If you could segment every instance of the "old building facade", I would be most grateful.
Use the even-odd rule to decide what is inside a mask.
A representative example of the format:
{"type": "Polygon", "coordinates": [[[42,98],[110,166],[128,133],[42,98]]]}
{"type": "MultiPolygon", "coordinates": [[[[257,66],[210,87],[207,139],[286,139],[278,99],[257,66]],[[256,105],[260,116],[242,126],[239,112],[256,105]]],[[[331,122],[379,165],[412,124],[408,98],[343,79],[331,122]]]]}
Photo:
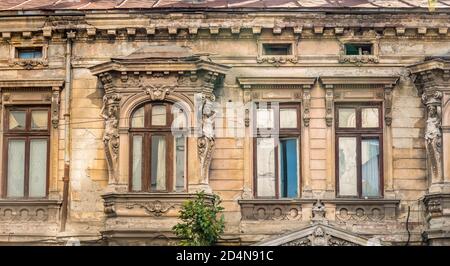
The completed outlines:
{"type": "Polygon", "coordinates": [[[0,245],[61,245],[75,241],[88,245],[174,245],[178,242],[171,229],[177,222],[180,205],[201,190],[221,195],[226,226],[221,245],[450,245],[450,13],[450,2],[417,0],[393,1],[360,0],[356,1],[300,0],[235,1],[207,0],[203,1],[59,0],[14,0],[0,2],[0,105],[1,120],[0,245]]]}

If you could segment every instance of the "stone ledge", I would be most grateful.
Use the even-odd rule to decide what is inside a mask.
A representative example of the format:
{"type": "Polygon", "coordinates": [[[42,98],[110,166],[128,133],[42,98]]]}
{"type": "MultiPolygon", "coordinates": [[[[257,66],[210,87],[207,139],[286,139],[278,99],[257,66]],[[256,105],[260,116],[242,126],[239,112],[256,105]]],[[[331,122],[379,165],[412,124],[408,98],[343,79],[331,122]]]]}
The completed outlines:
{"type": "Polygon", "coordinates": [[[361,222],[380,222],[388,220],[395,220],[399,203],[400,203],[400,200],[384,199],[330,199],[321,201],[326,205],[329,204],[335,204],[335,215],[336,221],[341,223],[354,222],[358,223],[361,222]]]}
{"type": "Polygon", "coordinates": [[[311,204],[315,202],[315,199],[246,199],[244,200],[242,199],[237,202],[241,205],[242,220],[301,220],[302,216],[302,204],[311,204]]]}
{"type": "Polygon", "coordinates": [[[43,237],[54,236],[58,229],[61,201],[56,200],[38,199],[29,199],[25,200],[21,199],[20,200],[2,199],[0,202],[0,229],[3,233],[12,232],[16,232],[16,234],[22,237],[31,236],[43,237]]]}
{"type": "MultiPolygon", "coordinates": [[[[104,202],[105,212],[108,217],[150,217],[177,217],[179,209],[185,201],[195,199],[197,194],[187,193],[154,193],[130,192],[128,193],[109,193],[102,195],[104,202]]],[[[207,200],[212,199],[212,195],[205,194],[207,200]]]]}

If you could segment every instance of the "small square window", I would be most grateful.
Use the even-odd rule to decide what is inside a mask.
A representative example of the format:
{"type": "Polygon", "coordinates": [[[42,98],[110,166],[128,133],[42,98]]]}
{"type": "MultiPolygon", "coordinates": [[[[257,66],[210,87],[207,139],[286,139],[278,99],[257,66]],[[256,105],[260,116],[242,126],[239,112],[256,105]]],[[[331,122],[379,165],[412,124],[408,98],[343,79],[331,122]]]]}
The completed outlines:
{"type": "Polygon", "coordinates": [[[292,44],[290,43],[266,43],[262,44],[263,55],[292,55],[292,44]]]}
{"type": "Polygon", "coordinates": [[[17,58],[22,59],[37,59],[42,58],[43,54],[43,50],[42,47],[19,47],[21,48],[16,48],[16,54],[17,58]]]}
{"type": "Polygon", "coordinates": [[[372,55],[373,53],[373,45],[371,44],[350,43],[348,43],[346,44],[345,45],[345,54],[348,55],[372,55]]]}

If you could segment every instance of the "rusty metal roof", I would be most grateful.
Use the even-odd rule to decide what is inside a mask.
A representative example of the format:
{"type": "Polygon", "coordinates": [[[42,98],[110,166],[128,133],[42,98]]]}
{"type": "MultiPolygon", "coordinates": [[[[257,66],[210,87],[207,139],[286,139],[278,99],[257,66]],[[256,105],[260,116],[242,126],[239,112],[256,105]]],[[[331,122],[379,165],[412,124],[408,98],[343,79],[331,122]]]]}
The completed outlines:
{"type": "Polygon", "coordinates": [[[450,8],[450,0],[0,0],[0,11],[15,10],[112,10],[135,9],[171,9],[178,8],[215,9],[241,9],[250,8],[254,9],[305,8],[349,8],[372,9],[407,8],[429,8],[430,2],[437,8],[450,8]]]}

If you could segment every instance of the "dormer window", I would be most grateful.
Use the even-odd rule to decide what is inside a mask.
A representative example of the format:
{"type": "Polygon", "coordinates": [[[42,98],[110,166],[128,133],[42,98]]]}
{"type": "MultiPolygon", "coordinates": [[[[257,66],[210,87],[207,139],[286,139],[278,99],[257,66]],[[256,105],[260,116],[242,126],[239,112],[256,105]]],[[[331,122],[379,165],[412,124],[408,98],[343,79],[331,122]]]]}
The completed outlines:
{"type": "Polygon", "coordinates": [[[17,47],[16,50],[16,58],[23,59],[41,59],[43,56],[43,48],[41,47],[17,47]]]}
{"type": "Polygon", "coordinates": [[[264,43],[262,44],[263,50],[263,55],[266,56],[274,55],[281,56],[286,55],[284,56],[291,55],[292,55],[292,43],[264,43]]]}
{"type": "Polygon", "coordinates": [[[346,43],[345,46],[345,55],[373,55],[373,44],[359,43],[346,43]]]}

